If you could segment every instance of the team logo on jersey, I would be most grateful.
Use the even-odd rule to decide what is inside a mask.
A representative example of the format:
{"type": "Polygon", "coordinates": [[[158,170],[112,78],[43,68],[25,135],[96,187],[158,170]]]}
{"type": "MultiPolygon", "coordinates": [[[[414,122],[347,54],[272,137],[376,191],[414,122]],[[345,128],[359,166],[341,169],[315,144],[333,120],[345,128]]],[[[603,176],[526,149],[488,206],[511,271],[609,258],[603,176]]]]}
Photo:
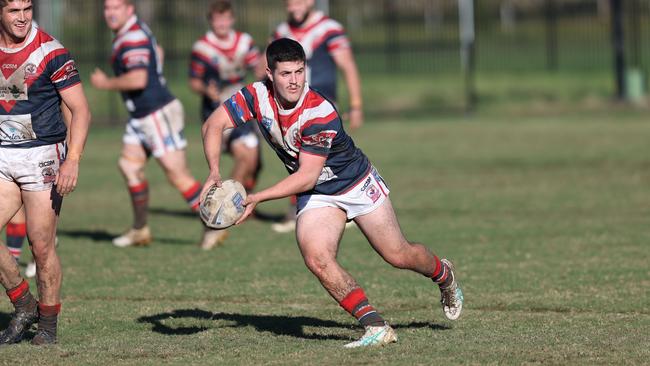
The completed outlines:
{"type": "Polygon", "coordinates": [[[37,67],[35,64],[31,63],[27,63],[24,68],[24,79],[26,80],[35,79],[37,76],[37,67]]]}

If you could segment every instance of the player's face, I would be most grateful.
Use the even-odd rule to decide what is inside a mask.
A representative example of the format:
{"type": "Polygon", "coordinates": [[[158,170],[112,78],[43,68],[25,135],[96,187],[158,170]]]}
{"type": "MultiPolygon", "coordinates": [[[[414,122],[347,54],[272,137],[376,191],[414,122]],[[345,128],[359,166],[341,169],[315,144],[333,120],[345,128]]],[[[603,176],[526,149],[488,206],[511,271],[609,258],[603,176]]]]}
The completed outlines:
{"type": "Polygon", "coordinates": [[[123,0],[105,0],[104,5],[104,16],[108,27],[113,31],[117,31],[121,29],[128,20],[134,13],[134,9],[133,5],[128,4],[123,0]]]}
{"type": "Polygon", "coordinates": [[[232,29],[235,20],[232,12],[228,11],[223,13],[212,13],[210,24],[213,31],[218,37],[223,37],[227,36],[232,29]]]}
{"type": "Polygon", "coordinates": [[[14,43],[20,43],[25,39],[31,30],[33,13],[32,0],[24,1],[19,0],[10,2],[1,10],[1,30],[3,34],[8,36],[14,43]]]}
{"type": "Polygon", "coordinates": [[[305,68],[305,63],[302,61],[289,61],[285,62],[280,62],[276,63],[276,68],[272,71],[267,68],[267,75],[273,83],[275,93],[283,107],[292,108],[298,101],[302,95],[305,84],[306,73],[305,68]]]}
{"type": "Polygon", "coordinates": [[[293,23],[302,24],[306,19],[314,4],[314,0],[286,0],[286,9],[290,19],[293,23]]]}

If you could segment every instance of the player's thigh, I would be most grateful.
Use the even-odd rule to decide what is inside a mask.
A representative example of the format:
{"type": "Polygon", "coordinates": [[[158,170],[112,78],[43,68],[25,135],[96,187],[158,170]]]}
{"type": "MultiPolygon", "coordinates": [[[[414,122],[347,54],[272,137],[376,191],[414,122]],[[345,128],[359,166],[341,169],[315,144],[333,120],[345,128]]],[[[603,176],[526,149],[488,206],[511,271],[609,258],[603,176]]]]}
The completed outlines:
{"type": "Polygon", "coordinates": [[[389,197],[386,197],[383,203],[377,208],[368,214],[357,216],[354,220],[357,225],[377,252],[384,257],[389,254],[393,254],[401,252],[408,243],[403,235],[389,197]]]}
{"type": "Polygon", "coordinates": [[[338,208],[330,207],[321,207],[307,210],[303,212],[298,216],[296,224],[296,238],[303,257],[335,258],[338,250],[338,246],[345,228],[346,218],[346,213],[338,208]]]}
{"type": "Polygon", "coordinates": [[[0,228],[5,226],[19,210],[22,204],[20,189],[17,184],[0,178],[0,228]]]}
{"type": "Polygon", "coordinates": [[[184,175],[189,174],[186,158],[185,150],[172,150],[174,151],[169,151],[159,157],[156,158],[158,162],[162,168],[168,176],[173,176],[184,175]]]}
{"type": "Polygon", "coordinates": [[[123,159],[130,163],[137,165],[145,165],[148,158],[147,153],[143,146],[139,144],[124,143],[122,147],[120,159],[123,159]]]}
{"type": "Polygon", "coordinates": [[[56,233],[56,226],[62,202],[62,197],[56,193],[55,188],[49,190],[37,191],[22,191],[22,198],[26,216],[27,234],[30,241],[33,245],[53,244],[56,233]]]}
{"type": "Polygon", "coordinates": [[[259,153],[257,147],[251,147],[247,145],[243,142],[236,141],[230,146],[230,151],[235,161],[250,165],[253,169],[257,162],[259,153]]]}
{"type": "Polygon", "coordinates": [[[21,205],[21,207],[12,218],[11,217],[10,223],[20,224],[25,222],[25,214],[24,209],[21,205]]]}

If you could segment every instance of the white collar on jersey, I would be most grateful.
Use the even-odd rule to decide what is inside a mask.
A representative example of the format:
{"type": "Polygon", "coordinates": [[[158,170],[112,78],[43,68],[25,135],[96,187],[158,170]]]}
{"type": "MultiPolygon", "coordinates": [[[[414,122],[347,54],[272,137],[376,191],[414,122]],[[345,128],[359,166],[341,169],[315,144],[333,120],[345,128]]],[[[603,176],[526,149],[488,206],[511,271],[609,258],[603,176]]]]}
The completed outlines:
{"type": "Polygon", "coordinates": [[[234,42],[236,38],[236,32],[233,30],[230,31],[226,39],[220,39],[212,30],[208,30],[206,34],[207,39],[214,44],[222,48],[227,49],[234,47],[234,42]]]}
{"type": "Polygon", "coordinates": [[[127,32],[130,27],[137,22],[138,18],[137,19],[137,15],[134,14],[129,18],[123,26],[123,27],[118,30],[116,34],[118,36],[123,34],[127,32]]]}
{"type": "Polygon", "coordinates": [[[309,17],[300,27],[296,28],[291,28],[294,29],[302,30],[306,29],[312,25],[317,23],[327,16],[322,11],[318,10],[313,10],[309,15],[309,17]]]}
{"type": "Polygon", "coordinates": [[[17,48],[10,48],[0,47],[0,51],[1,50],[5,53],[17,53],[23,49],[28,45],[35,39],[36,35],[38,32],[38,27],[37,23],[33,19],[30,32],[27,36],[25,41],[21,47],[17,48]]]}
{"type": "Polygon", "coordinates": [[[290,115],[291,114],[298,108],[303,104],[305,97],[309,90],[309,84],[305,81],[303,92],[301,96],[295,106],[291,109],[284,109],[281,104],[277,101],[275,97],[273,98],[275,102],[278,107],[278,111],[279,115],[284,116],[290,115]]]}

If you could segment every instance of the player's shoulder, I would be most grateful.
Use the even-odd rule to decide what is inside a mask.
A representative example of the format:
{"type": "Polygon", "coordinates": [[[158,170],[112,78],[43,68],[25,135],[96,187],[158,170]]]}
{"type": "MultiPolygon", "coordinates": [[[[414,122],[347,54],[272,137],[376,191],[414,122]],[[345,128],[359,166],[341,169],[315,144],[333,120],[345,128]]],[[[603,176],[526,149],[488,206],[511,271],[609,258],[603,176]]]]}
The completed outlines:
{"type": "Polygon", "coordinates": [[[320,27],[327,28],[327,29],[344,31],[344,29],[343,25],[334,19],[328,16],[321,12],[320,12],[316,14],[316,19],[314,22],[315,26],[320,27]]]}
{"type": "Polygon", "coordinates": [[[62,51],[67,52],[67,50],[62,43],[42,29],[37,27],[36,29],[35,36],[33,41],[38,48],[40,48],[46,55],[52,52],[57,51],[61,52],[62,51]]]}
{"type": "Polygon", "coordinates": [[[146,30],[141,27],[139,23],[136,23],[133,25],[123,33],[118,36],[115,41],[115,46],[118,47],[128,46],[131,47],[148,45],[150,43],[150,39],[149,35],[146,30]]]}
{"type": "Polygon", "coordinates": [[[235,31],[236,36],[239,40],[241,42],[251,42],[253,41],[253,37],[249,33],[241,31],[235,31]]]}
{"type": "Polygon", "coordinates": [[[193,43],[192,50],[194,52],[204,52],[208,49],[212,47],[209,41],[208,36],[208,32],[200,37],[193,43]]]}
{"type": "Polygon", "coordinates": [[[330,115],[336,111],[334,104],[316,90],[310,87],[308,91],[305,96],[303,103],[303,110],[309,119],[309,117],[317,118],[330,115]]]}

